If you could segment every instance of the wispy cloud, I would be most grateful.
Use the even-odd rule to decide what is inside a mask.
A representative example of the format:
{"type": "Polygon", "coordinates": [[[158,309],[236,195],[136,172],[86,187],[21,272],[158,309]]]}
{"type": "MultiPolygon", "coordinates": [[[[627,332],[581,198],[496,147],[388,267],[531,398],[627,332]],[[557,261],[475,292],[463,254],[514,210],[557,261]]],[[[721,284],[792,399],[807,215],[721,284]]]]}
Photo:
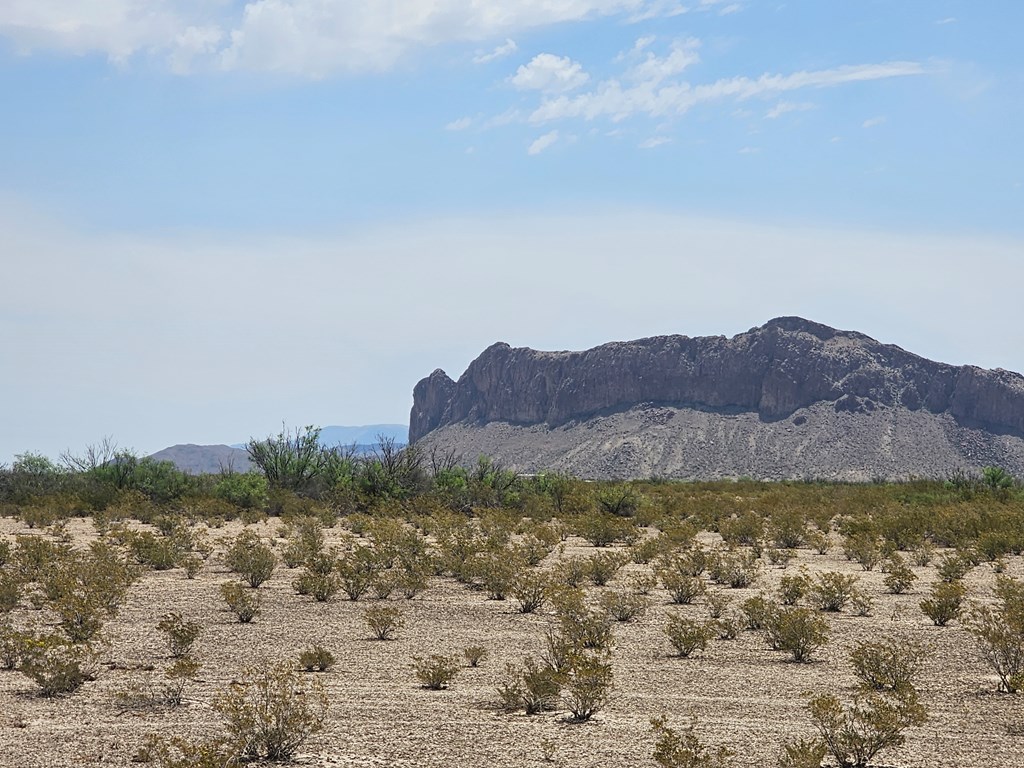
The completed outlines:
{"type": "Polygon", "coordinates": [[[494,48],[491,52],[484,54],[480,54],[474,57],[474,63],[481,64],[489,62],[510,55],[518,50],[518,46],[514,40],[510,39],[506,39],[505,43],[494,48]]]}
{"type": "Polygon", "coordinates": [[[530,144],[527,153],[532,156],[538,155],[555,144],[559,138],[559,130],[553,130],[539,137],[530,144]]]}
{"type": "Polygon", "coordinates": [[[671,143],[672,139],[664,136],[655,136],[657,137],[652,137],[645,140],[637,146],[641,149],[651,149],[671,143]]]}
{"type": "Polygon", "coordinates": [[[576,118],[587,120],[605,118],[617,121],[636,115],[658,117],[681,115],[700,104],[725,100],[743,101],[755,97],[773,96],[797,90],[831,88],[850,83],[926,74],[929,70],[922,63],[910,61],[896,61],[876,64],[846,65],[824,70],[801,71],[790,74],[766,74],[756,78],[740,76],[697,85],[683,80],[664,80],[657,68],[652,67],[649,79],[623,83],[623,79],[612,78],[598,82],[591,90],[571,96],[567,95],[546,98],[529,116],[529,122],[537,124],[576,118]]]}
{"type": "Polygon", "coordinates": [[[883,124],[887,121],[887,118],[883,116],[878,116],[865,120],[862,124],[862,128],[868,129],[879,126],[883,124]]]}
{"type": "Polygon", "coordinates": [[[449,131],[461,131],[467,129],[472,123],[472,118],[467,117],[463,117],[452,121],[445,125],[445,129],[449,131]]]}
{"type": "Polygon", "coordinates": [[[776,119],[787,113],[793,112],[806,111],[815,109],[815,104],[807,102],[795,102],[779,101],[765,114],[765,118],[770,119],[776,119]]]}
{"type": "Polygon", "coordinates": [[[954,17],[945,17],[935,21],[934,24],[939,25],[946,25],[956,23],[957,19],[954,17]]]}
{"type": "Polygon", "coordinates": [[[561,93],[579,88],[589,80],[589,76],[583,69],[581,64],[566,57],[561,57],[547,53],[537,54],[529,63],[519,67],[514,75],[509,78],[509,82],[518,90],[534,90],[552,93],[561,93]]]}

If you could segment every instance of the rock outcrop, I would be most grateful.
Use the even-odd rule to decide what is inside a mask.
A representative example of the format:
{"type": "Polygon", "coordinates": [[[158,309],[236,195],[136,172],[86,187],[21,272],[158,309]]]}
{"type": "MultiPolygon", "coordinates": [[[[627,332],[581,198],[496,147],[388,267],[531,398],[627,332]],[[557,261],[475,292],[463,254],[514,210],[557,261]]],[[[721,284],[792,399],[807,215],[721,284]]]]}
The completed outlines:
{"type": "Polygon", "coordinates": [[[618,418],[623,436],[635,429],[641,445],[633,445],[635,471],[622,461],[598,473],[641,476],[651,469],[670,476],[717,476],[743,474],[802,477],[812,473],[833,476],[880,477],[935,474],[992,459],[1024,470],[1024,377],[1015,373],[933,362],[855,332],[842,331],[795,317],[782,317],[731,338],[667,336],[607,344],[582,352],[543,352],[496,343],[484,351],[455,383],[440,369],[415,385],[409,440],[484,451],[526,470],[537,470],[539,460],[565,468],[606,465],[600,444],[584,449],[586,427],[618,418]],[[650,409],[662,409],[661,420],[679,427],[663,431],[662,440],[687,440],[698,421],[704,430],[725,429],[714,467],[695,468],[685,451],[672,461],[651,461],[652,453],[665,456],[665,446],[651,442],[650,409]],[[791,454],[810,443],[828,445],[831,458],[825,465],[805,468],[791,454]],[[861,445],[849,429],[880,441],[875,449],[846,451],[843,446],[861,445]],[[752,455],[751,443],[782,457],[773,464],[752,455]],[[797,429],[809,439],[789,446],[786,430],[797,429]],[[904,459],[881,456],[884,446],[898,445],[904,459]],[[530,459],[531,444],[550,446],[530,459]],[[494,438],[479,444],[485,432],[494,438]]]}

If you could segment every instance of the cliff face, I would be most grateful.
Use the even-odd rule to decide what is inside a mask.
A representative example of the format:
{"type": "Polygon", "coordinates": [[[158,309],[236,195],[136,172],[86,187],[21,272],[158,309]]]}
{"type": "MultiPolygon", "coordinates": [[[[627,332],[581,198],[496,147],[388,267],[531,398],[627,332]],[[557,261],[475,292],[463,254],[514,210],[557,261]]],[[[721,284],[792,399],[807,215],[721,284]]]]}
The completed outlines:
{"type": "Polygon", "coordinates": [[[496,422],[522,426],[545,425],[550,428],[647,403],[728,414],[753,413],[766,423],[786,419],[801,409],[828,402],[837,412],[864,413],[894,408],[948,415],[960,426],[1024,438],[1024,376],[1006,371],[952,366],[927,360],[855,332],[841,331],[795,317],[783,317],[732,338],[669,336],[606,344],[583,352],[543,352],[497,343],[484,351],[455,383],[439,369],[415,386],[409,438],[412,443],[440,427],[458,424],[481,425],[496,422]]]}

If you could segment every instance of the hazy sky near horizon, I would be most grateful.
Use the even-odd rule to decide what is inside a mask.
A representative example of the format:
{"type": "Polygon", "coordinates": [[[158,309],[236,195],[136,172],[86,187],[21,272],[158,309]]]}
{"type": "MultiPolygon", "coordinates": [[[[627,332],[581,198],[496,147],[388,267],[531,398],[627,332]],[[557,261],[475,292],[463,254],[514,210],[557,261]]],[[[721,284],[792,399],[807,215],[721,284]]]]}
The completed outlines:
{"type": "Polygon", "coordinates": [[[1003,1],[637,0],[5,0],[0,15],[0,464],[22,451],[77,451],[108,436],[145,454],[179,442],[236,442],[290,425],[406,422],[414,383],[440,366],[456,379],[481,350],[497,340],[544,349],[583,349],[606,341],[672,333],[732,335],[784,314],[863,332],[932,359],[1024,371],[1024,60],[1018,50],[1024,3],[1003,1]]]}

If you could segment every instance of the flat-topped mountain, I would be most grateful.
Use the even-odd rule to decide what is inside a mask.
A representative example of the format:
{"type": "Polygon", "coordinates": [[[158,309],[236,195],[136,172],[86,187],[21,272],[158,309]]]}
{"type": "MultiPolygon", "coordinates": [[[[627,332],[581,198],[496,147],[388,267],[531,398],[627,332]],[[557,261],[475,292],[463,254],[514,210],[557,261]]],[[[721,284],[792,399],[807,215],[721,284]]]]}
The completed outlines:
{"type": "Polygon", "coordinates": [[[937,363],[852,331],[842,331],[795,317],[782,317],[730,338],[667,336],[611,343],[581,352],[545,352],[498,343],[485,350],[456,382],[439,369],[415,385],[409,440],[454,449],[470,458],[484,452],[522,471],[557,469],[594,477],[715,477],[745,475],[770,478],[803,477],[858,479],[942,476],[953,470],[996,464],[1024,475],[1024,376],[1006,371],[937,363]]]}

